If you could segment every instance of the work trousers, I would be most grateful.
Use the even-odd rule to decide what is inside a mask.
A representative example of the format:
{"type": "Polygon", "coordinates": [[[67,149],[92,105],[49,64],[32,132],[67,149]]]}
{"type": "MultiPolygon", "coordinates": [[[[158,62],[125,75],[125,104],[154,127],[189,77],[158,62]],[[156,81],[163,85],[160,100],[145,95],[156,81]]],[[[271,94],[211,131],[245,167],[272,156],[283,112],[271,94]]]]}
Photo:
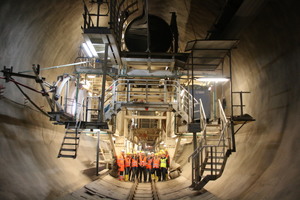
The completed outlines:
{"type": "Polygon", "coordinates": [[[132,170],[132,174],[131,181],[135,181],[136,178],[138,178],[138,167],[132,167],[131,172],[132,170]]]}
{"type": "Polygon", "coordinates": [[[165,181],[166,179],[167,172],[167,168],[161,167],[162,181],[165,181]]]}
{"type": "Polygon", "coordinates": [[[148,181],[151,182],[152,181],[151,174],[153,174],[152,171],[152,169],[146,169],[147,171],[148,181]]]}
{"type": "Polygon", "coordinates": [[[139,181],[142,182],[142,175],[144,179],[144,182],[148,181],[147,180],[147,174],[146,167],[140,167],[139,181]]]}
{"type": "Polygon", "coordinates": [[[131,168],[132,167],[126,167],[125,170],[125,175],[129,175],[131,168]]]}

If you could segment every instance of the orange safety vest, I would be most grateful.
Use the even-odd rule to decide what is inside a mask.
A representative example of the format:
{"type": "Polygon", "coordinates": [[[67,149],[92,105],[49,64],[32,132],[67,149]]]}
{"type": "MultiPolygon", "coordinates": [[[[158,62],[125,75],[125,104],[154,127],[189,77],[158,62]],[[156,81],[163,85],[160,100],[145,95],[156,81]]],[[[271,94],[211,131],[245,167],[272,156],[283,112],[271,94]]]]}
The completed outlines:
{"type": "Polygon", "coordinates": [[[131,158],[130,157],[126,157],[125,160],[125,167],[130,167],[131,162],[131,158]]]}
{"type": "Polygon", "coordinates": [[[124,157],[121,155],[119,155],[117,159],[117,164],[119,167],[119,171],[124,171],[124,157]]]}
{"type": "Polygon", "coordinates": [[[139,160],[139,164],[142,168],[143,167],[145,166],[147,162],[147,158],[145,157],[144,156],[143,160],[141,156],[139,160]]]}
{"type": "Polygon", "coordinates": [[[151,158],[147,160],[147,164],[146,168],[148,169],[152,169],[152,166],[153,158],[151,158]]]}
{"type": "Polygon", "coordinates": [[[132,167],[138,167],[138,160],[133,158],[132,159],[131,164],[132,162],[132,167]]]}
{"type": "Polygon", "coordinates": [[[160,160],[159,158],[155,159],[154,157],[153,162],[153,168],[159,168],[160,160]]]}

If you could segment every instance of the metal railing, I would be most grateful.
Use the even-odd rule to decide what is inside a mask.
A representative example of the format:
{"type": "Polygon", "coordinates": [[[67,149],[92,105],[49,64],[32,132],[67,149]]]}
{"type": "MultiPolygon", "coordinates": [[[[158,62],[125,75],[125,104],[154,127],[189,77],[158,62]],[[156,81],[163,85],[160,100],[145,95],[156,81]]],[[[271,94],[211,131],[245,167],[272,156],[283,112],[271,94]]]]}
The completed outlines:
{"type": "Polygon", "coordinates": [[[199,108],[200,116],[200,126],[201,130],[206,130],[207,120],[205,112],[202,101],[203,100],[199,99],[199,106],[200,110],[199,108]]]}
{"type": "MultiPolygon", "coordinates": [[[[192,96],[178,81],[164,80],[142,79],[120,79],[115,81],[105,90],[104,103],[105,113],[111,112],[111,114],[116,113],[116,110],[121,107],[119,106],[124,103],[129,104],[139,103],[142,105],[144,103],[148,104],[165,105],[167,104],[172,106],[176,111],[186,115],[189,119],[187,120],[191,121],[192,105],[193,105],[192,96]]],[[[101,98],[101,96],[94,96],[92,97],[86,97],[89,99],[94,99],[98,105],[101,98]]],[[[199,101],[194,98],[194,103],[199,105],[199,101]]],[[[204,113],[202,105],[202,114],[204,113]]],[[[89,101],[85,102],[90,105],[89,101]]]]}
{"type": "Polygon", "coordinates": [[[128,17],[135,13],[139,10],[139,0],[111,0],[110,3],[110,28],[113,32],[115,38],[118,45],[116,46],[121,47],[123,42],[122,39],[122,34],[125,29],[124,23],[127,21],[128,17]]]}
{"type": "Polygon", "coordinates": [[[208,165],[210,172],[209,170],[207,175],[216,175],[220,176],[224,167],[226,160],[226,155],[227,151],[232,149],[231,140],[232,137],[229,131],[230,129],[230,124],[227,118],[223,109],[222,104],[220,100],[218,100],[220,123],[219,125],[220,129],[219,134],[217,139],[213,138],[211,141],[207,136],[207,127],[206,123],[202,122],[203,118],[201,122],[205,128],[203,131],[203,135],[199,142],[199,145],[194,151],[188,158],[188,161],[193,160],[192,170],[192,174],[193,180],[197,180],[195,176],[195,170],[200,169],[200,176],[203,177],[205,169],[208,165]],[[199,165],[195,167],[194,161],[199,157],[199,165]],[[210,163],[208,164],[208,158],[210,158],[210,163]]]}
{"type": "MultiPolygon", "coordinates": [[[[97,11],[96,11],[92,13],[87,6],[84,0],[83,0],[84,10],[83,17],[84,21],[83,30],[89,29],[92,28],[96,28],[101,27],[100,24],[101,20],[104,21],[108,21],[109,17],[109,4],[107,0],[97,2],[97,11]],[[107,9],[107,13],[101,13],[101,12],[103,5],[106,5],[107,9]]],[[[107,26],[105,27],[108,27],[108,23],[107,26]]],[[[93,5],[95,4],[94,2],[93,5]]],[[[102,27],[104,27],[103,25],[102,27]]]]}
{"type": "MultiPolygon", "coordinates": [[[[193,110],[191,105],[201,104],[195,98],[193,103],[193,97],[178,81],[159,79],[161,80],[149,79],[120,79],[115,81],[105,90],[104,103],[104,113],[110,112],[112,114],[116,114],[116,110],[124,103],[130,104],[139,103],[142,105],[144,103],[148,104],[165,105],[171,106],[177,113],[185,117],[186,122],[191,122],[191,118],[193,110]]],[[[56,104],[57,111],[63,111],[76,119],[80,116],[80,120],[87,121],[91,121],[91,113],[93,112],[99,115],[100,109],[101,96],[85,96],[86,94],[79,92],[76,98],[73,91],[78,89],[69,87],[69,81],[75,82],[76,80],[69,77],[70,76],[66,76],[60,80],[56,85],[58,89],[53,98],[56,104]],[[96,105],[96,107],[91,108],[91,105],[96,105]],[[64,96],[60,95],[64,93],[64,96]]],[[[200,116],[202,119],[206,118],[202,103],[200,108],[201,109],[193,112],[201,112],[200,116]]],[[[202,129],[204,129],[206,120],[201,120],[202,124],[202,129]]]]}

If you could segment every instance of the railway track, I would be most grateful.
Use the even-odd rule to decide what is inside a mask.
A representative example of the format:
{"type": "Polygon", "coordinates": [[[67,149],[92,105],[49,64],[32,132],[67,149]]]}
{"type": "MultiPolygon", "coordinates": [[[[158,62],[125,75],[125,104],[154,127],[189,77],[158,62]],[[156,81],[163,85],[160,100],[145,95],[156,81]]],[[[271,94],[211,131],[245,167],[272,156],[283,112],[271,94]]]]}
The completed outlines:
{"type": "Polygon", "coordinates": [[[158,200],[158,196],[156,191],[155,182],[147,183],[139,183],[136,181],[131,190],[128,200],[158,200]]]}

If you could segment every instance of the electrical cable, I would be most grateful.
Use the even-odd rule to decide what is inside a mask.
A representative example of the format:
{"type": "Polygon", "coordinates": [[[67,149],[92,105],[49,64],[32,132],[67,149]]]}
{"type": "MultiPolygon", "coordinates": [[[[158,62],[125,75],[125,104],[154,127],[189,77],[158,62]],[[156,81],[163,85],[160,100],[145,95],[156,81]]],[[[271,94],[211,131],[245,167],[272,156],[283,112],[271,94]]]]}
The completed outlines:
{"type": "MultiPolygon", "coordinates": [[[[8,80],[14,83],[22,86],[33,91],[41,94],[44,95],[45,93],[41,91],[39,91],[31,87],[25,85],[19,82],[14,80],[15,79],[10,79],[8,80]]],[[[0,78],[1,79],[5,79],[7,78],[1,77],[0,78]]]]}
{"type": "Polygon", "coordinates": [[[43,114],[48,117],[51,117],[49,114],[36,105],[30,98],[21,88],[18,84],[14,82],[15,84],[24,96],[30,101],[32,105],[36,108],[43,114]]]}

